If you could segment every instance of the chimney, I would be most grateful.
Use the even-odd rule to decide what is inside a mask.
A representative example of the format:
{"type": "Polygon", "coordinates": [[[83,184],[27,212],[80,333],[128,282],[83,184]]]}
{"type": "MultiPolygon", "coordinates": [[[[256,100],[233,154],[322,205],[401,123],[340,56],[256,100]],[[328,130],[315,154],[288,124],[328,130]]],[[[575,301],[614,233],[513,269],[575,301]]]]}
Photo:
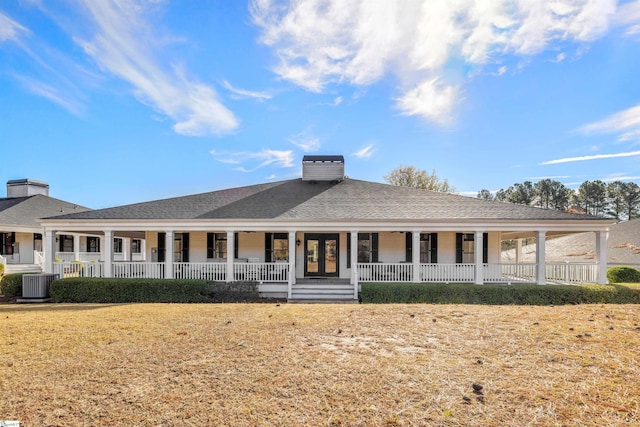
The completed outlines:
{"type": "Polygon", "coordinates": [[[7,182],[7,198],[26,197],[37,195],[42,195],[49,196],[49,184],[46,182],[29,179],[20,179],[16,180],[11,180],[7,182]]]}
{"type": "Polygon", "coordinates": [[[340,155],[308,155],[303,157],[302,166],[302,181],[318,182],[322,181],[337,182],[344,180],[344,157],[340,155]]]}

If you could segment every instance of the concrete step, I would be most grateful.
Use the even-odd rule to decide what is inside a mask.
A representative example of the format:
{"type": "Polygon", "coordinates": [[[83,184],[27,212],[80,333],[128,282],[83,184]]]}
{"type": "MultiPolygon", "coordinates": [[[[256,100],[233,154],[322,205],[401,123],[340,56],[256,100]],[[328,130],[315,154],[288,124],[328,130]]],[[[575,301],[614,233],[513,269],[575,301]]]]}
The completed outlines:
{"type": "Polygon", "coordinates": [[[343,282],[339,283],[319,281],[306,281],[292,286],[292,298],[288,301],[293,302],[302,302],[306,303],[321,302],[338,302],[342,303],[349,302],[358,302],[353,297],[353,285],[343,282]]]}

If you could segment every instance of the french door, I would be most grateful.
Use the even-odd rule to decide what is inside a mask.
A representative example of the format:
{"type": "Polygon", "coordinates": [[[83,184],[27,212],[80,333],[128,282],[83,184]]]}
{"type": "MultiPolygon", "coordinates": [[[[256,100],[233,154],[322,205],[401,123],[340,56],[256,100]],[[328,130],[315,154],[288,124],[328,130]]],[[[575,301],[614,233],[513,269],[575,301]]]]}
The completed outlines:
{"type": "Polygon", "coordinates": [[[305,276],[318,277],[339,277],[339,234],[305,234],[304,240],[305,266],[305,276]]]}

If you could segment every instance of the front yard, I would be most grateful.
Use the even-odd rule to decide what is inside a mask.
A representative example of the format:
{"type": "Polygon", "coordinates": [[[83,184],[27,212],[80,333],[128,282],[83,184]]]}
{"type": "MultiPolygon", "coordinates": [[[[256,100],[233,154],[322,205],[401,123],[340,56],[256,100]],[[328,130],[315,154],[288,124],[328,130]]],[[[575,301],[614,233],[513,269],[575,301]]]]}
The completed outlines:
{"type": "Polygon", "coordinates": [[[640,413],[640,305],[591,305],[547,307],[505,306],[435,305],[159,304],[105,305],[52,305],[0,305],[0,368],[0,420],[20,420],[24,426],[49,425],[138,425],[147,426],[260,425],[361,426],[561,425],[568,426],[639,425],[640,413]],[[473,382],[483,386],[482,391],[474,393],[473,382]]]}

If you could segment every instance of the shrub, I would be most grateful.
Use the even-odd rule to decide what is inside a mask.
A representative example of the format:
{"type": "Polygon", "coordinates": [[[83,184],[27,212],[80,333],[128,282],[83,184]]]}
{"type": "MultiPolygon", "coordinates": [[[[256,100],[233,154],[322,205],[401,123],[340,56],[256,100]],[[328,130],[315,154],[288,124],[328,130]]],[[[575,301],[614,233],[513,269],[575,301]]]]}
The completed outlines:
{"type": "Polygon", "coordinates": [[[363,303],[415,303],[460,304],[513,305],[557,305],[591,303],[640,303],[640,289],[632,289],[622,286],[599,285],[494,285],[456,284],[386,283],[362,283],[361,299],[363,303]]]}
{"type": "Polygon", "coordinates": [[[22,296],[22,276],[25,274],[31,274],[29,273],[14,273],[5,275],[0,279],[0,294],[10,298],[22,296]]]}
{"type": "Polygon", "coordinates": [[[610,283],[640,283],[640,271],[634,268],[626,266],[618,266],[607,269],[607,278],[610,283]]]}
{"type": "Polygon", "coordinates": [[[260,300],[256,282],[227,283],[215,283],[204,280],[170,279],[138,279],[106,278],[89,278],[77,277],[55,280],[50,287],[50,294],[53,302],[80,303],[132,303],[136,302],[181,303],[206,302],[246,302],[260,300]]]}
{"type": "Polygon", "coordinates": [[[0,280],[3,277],[5,269],[5,265],[1,263],[0,264],[0,280]]]}

